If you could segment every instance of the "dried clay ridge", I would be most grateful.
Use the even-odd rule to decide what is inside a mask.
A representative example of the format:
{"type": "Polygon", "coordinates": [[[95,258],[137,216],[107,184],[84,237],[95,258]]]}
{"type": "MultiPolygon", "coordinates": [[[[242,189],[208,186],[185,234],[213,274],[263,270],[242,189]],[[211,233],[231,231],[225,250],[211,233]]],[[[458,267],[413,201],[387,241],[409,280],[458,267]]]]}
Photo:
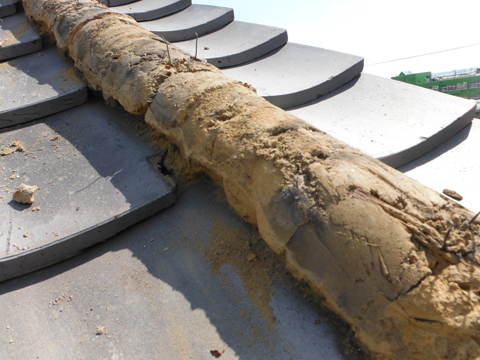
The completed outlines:
{"type": "Polygon", "coordinates": [[[181,51],[166,45],[127,16],[115,13],[93,0],[24,0],[23,4],[30,21],[38,26],[42,33],[55,39],[58,47],[72,58],[91,88],[102,91],[106,98],[113,97],[129,112],[146,115],[146,121],[164,134],[178,148],[193,170],[206,172],[225,189],[229,203],[246,221],[257,225],[262,236],[273,250],[284,256],[287,266],[297,278],[306,282],[324,299],[325,304],[352,326],[358,340],[375,359],[480,359],[480,307],[479,303],[480,275],[478,247],[480,226],[471,212],[382,163],[357,151],[265,101],[248,86],[226,77],[220,70],[181,51]]]}

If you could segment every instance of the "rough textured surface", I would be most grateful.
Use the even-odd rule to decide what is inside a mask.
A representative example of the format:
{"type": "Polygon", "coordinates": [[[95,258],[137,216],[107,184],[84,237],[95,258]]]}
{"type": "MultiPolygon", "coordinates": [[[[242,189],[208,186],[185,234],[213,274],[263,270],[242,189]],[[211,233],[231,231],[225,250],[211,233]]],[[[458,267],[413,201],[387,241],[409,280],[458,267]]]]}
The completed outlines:
{"type": "Polygon", "coordinates": [[[34,193],[39,189],[37,186],[33,186],[27,185],[22,183],[18,186],[13,194],[13,200],[18,203],[21,203],[30,204],[34,203],[34,193]]]}
{"type": "Polygon", "coordinates": [[[144,114],[156,92],[158,87],[164,79],[178,72],[214,71],[219,72],[215,67],[193,59],[187,54],[170,45],[168,56],[166,44],[153,38],[159,38],[146,30],[127,15],[112,12],[105,6],[94,0],[77,1],[73,0],[64,1],[48,0],[25,0],[24,5],[25,11],[30,20],[37,24],[41,32],[54,37],[60,49],[66,52],[74,59],[76,67],[82,71],[91,89],[102,91],[106,99],[115,98],[128,111],[135,114],[144,114]]]}
{"type": "Polygon", "coordinates": [[[63,31],[71,55],[90,83],[119,100],[128,110],[142,112],[148,105],[159,84],[158,93],[145,118],[176,145],[192,171],[205,171],[224,188],[229,203],[247,221],[258,226],[260,233],[273,250],[285,258],[287,266],[297,278],[305,281],[324,299],[324,303],[351,325],[361,343],[375,357],[381,359],[471,359],[480,357],[479,337],[480,311],[478,294],[480,290],[479,255],[476,251],[480,226],[477,221],[470,223],[473,213],[380,162],[340,142],[262,99],[248,86],[228,78],[211,67],[188,58],[182,53],[171,53],[173,63],[191,66],[166,74],[165,49],[131,21],[111,14],[102,14],[102,21],[94,20],[82,23],[79,9],[92,7],[91,1],[35,1],[39,4],[47,4],[46,10],[32,11],[34,1],[24,0],[25,8],[36,18],[75,23],[71,36],[63,31]],[[144,64],[156,64],[152,83],[145,73],[144,64]],[[137,44],[153,45],[148,49],[138,45],[146,53],[131,51],[137,44]],[[136,55],[137,63],[130,61],[136,55]]]}
{"type": "Polygon", "coordinates": [[[221,190],[205,180],[194,184],[180,194],[176,205],[137,224],[105,242],[86,250],[75,258],[0,284],[0,344],[0,359],[95,360],[216,360],[209,351],[216,350],[222,354],[219,360],[360,360],[345,353],[356,349],[345,346],[345,337],[340,334],[335,322],[328,319],[323,308],[308,301],[298,285],[274,259],[275,255],[265,245],[254,228],[240,219],[229,207],[221,190]],[[257,257],[251,262],[247,260],[248,253],[254,253],[257,257]],[[104,330],[102,335],[97,335],[97,328],[104,330]]]}
{"type": "Polygon", "coordinates": [[[473,275],[478,271],[476,253],[472,251],[480,228],[477,223],[467,224],[474,214],[378,161],[368,157],[321,132],[259,98],[251,89],[219,74],[198,73],[177,75],[164,81],[145,119],[155,126],[178,146],[183,157],[189,159],[192,168],[208,172],[223,185],[230,203],[244,219],[258,225],[261,235],[277,253],[283,254],[290,269],[325,298],[326,304],[344,317],[355,329],[359,338],[376,357],[386,359],[440,357],[465,359],[480,355],[479,348],[473,337],[479,334],[475,324],[479,317],[478,299],[476,292],[480,290],[473,275]],[[445,247],[443,241],[450,227],[447,219],[457,224],[449,233],[445,247]],[[446,346],[437,347],[436,342],[443,342],[446,346]]]}

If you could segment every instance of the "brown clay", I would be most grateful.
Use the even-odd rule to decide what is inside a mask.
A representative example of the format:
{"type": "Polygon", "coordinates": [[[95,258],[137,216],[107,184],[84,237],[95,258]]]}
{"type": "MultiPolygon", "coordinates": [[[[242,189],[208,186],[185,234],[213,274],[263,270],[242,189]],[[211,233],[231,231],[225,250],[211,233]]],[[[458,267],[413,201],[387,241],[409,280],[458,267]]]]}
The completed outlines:
{"type": "Polygon", "coordinates": [[[23,0],[25,11],[43,32],[55,38],[59,47],[71,56],[91,87],[117,100],[131,113],[146,113],[146,121],[177,146],[193,172],[205,172],[223,186],[229,203],[246,221],[257,225],[263,238],[275,252],[284,256],[288,268],[300,280],[307,282],[324,300],[326,305],[352,326],[359,341],[377,359],[480,359],[480,309],[479,302],[480,280],[478,246],[480,227],[477,221],[469,223],[474,214],[448,199],[380,162],[342,143],[260,98],[251,87],[228,78],[217,69],[170,46],[170,62],[165,45],[126,16],[113,13],[93,0],[23,0]]]}

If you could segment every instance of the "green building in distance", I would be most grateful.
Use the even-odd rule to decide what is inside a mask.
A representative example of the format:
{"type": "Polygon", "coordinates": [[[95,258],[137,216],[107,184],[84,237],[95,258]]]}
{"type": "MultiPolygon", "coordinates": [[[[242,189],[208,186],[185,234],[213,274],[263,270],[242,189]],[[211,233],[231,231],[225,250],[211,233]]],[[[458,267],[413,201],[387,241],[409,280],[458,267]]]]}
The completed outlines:
{"type": "Polygon", "coordinates": [[[469,99],[473,99],[477,101],[477,107],[476,116],[480,115],[480,68],[471,68],[469,69],[464,69],[432,74],[431,72],[414,73],[408,72],[401,72],[398,76],[392,77],[392,79],[420,86],[431,90],[444,92],[453,95],[469,99]]]}

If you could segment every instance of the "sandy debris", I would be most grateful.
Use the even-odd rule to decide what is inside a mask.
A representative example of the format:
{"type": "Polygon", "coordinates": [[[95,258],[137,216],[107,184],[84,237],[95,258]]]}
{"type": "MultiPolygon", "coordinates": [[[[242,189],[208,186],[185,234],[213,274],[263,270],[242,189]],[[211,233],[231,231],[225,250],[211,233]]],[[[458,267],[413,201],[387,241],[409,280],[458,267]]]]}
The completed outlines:
{"type": "Polygon", "coordinates": [[[39,189],[36,185],[32,186],[24,184],[20,184],[16,189],[16,190],[13,195],[13,200],[19,203],[23,203],[30,204],[34,203],[34,193],[39,189]]]}
{"type": "Polygon", "coordinates": [[[15,151],[16,150],[13,150],[7,147],[6,147],[0,151],[0,156],[4,156],[9,155],[15,151]]]}
{"type": "Polygon", "coordinates": [[[23,152],[27,151],[26,150],[23,146],[20,140],[14,140],[9,147],[5,147],[1,150],[0,151],[0,156],[6,156],[11,154],[18,150],[18,151],[23,152]],[[16,149],[12,149],[12,147],[14,148],[16,149]]]}
{"type": "Polygon", "coordinates": [[[104,326],[97,326],[96,333],[96,335],[100,335],[104,334],[107,335],[108,333],[107,328],[104,326]]]}
{"type": "Polygon", "coordinates": [[[460,194],[453,190],[448,189],[444,189],[443,192],[446,195],[454,199],[455,200],[459,201],[463,200],[463,196],[460,195],[460,194]]]}
{"type": "MultiPolygon", "coordinates": [[[[67,293],[63,293],[54,300],[49,302],[49,304],[54,305],[58,305],[68,296],[67,293]]],[[[69,302],[73,300],[73,295],[70,295],[67,300],[67,302],[69,302]]]]}
{"type": "Polygon", "coordinates": [[[17,150],[23,152],[27,151],[26,150],[22,144],[23,143],[19,140],[16,140],[12,142],[11,147],[17,147],[17,150]]]}

